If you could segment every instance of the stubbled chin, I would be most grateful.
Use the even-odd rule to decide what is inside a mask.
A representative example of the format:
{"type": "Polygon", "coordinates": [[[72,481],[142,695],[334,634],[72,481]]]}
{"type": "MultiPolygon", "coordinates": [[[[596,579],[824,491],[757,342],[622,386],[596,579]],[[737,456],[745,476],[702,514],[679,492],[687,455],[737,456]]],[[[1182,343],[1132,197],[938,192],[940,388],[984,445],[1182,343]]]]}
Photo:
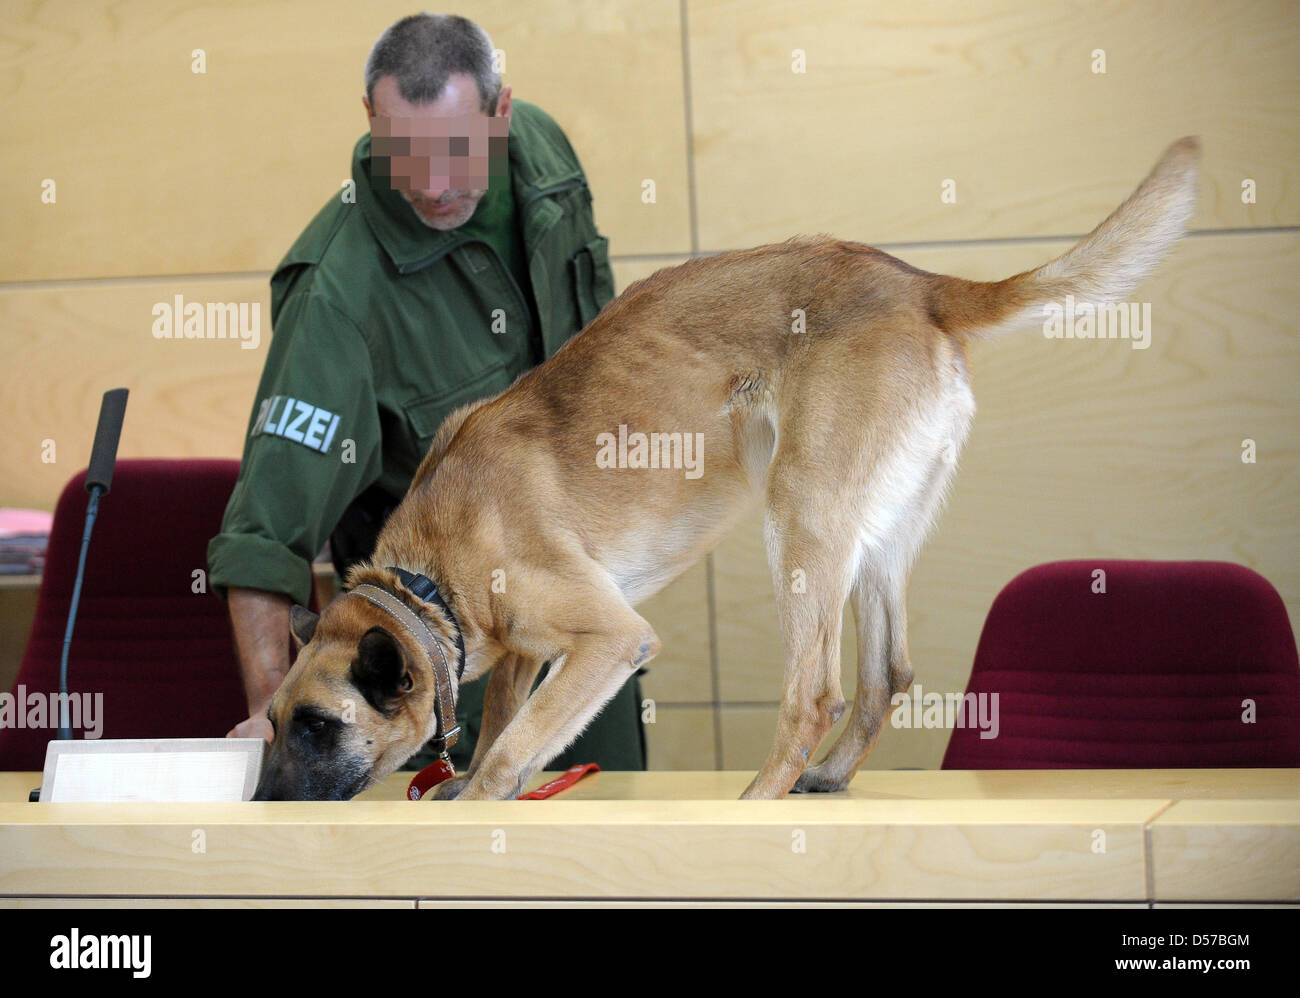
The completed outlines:
{"type": "Polygon", "coordinates": [[[435,215],[426,208],[423,209],[414,202],[408,201],[412,210],[421,223],[430,228],[440,231],[444,231],[457,228],[467,222],[473,214],[482,195],[467,197],[458,202],[456,211],[435,215]]]}
{"type": "Polygon", "coordinates": [[[457,228],[465,223],[469,216],[458,213],[453,216],[434,218],[425,217],[417,212],[415,216],[427,227],[440,231],[445,231],[457,228]]]}

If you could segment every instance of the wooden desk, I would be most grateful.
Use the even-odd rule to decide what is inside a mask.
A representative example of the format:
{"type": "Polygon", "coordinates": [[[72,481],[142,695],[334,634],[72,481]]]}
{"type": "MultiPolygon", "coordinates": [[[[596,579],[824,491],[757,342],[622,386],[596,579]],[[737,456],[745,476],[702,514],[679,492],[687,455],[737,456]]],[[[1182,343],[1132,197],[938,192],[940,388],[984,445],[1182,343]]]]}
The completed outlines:
{"type": "Polygon", "coordinates": [[[1149,828],[1156,899],[1167,902],[1202,900],[1234,901],[1254,897],[1300,900],[1300,835],[1294,799],[1200,799],[1179,801],[1156,818],[1149,828]]]}
{"type": "Polygon", "coordinates": [[[423,906],[576,902],[785,902],[870,904],[1086,902],[1140,906],[1166,901],[1300,902],[1300,774],[1293,770],[1101,771],[864,771],[845,794],[796,796],[770,803],[735,800],[752,775],[748,772],[600,773],[548,802],[409,802],[401,798],[408,774],[396,774],[355,802],[162,805],[39,805],[25,803],[38,774],[0,774],[0,904],[65,904],[69,898],[184,900],[185,904],[378,903],[423,906]]]}

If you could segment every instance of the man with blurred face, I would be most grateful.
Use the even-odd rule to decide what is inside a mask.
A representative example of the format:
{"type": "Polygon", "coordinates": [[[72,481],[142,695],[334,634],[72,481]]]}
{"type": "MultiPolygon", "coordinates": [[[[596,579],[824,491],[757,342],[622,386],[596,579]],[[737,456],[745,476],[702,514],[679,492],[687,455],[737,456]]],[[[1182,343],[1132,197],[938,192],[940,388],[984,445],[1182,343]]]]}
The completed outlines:
{"type": "Polygon", "coordinates": [[[373,161],[381,171],[387,170],[391,181],[424,225],[443,231],[457,228],[470,219],[487,190],[494,163],[500,178],[511,114],[510,87],[503,88],[493,117],[484,116],[478,107],[479,97],[476,86],[469,76],[451,76],[440,99],[419,107],[404,99],[394,77],[384,77],[375,85],[373,97],[362,98],[370,117],[373,161]]]}
{"type": "MultiPolygon", "coordinates": [[[[228,599],[250,714],[230,735],[272,737],[266,708],[289,667],[289,610],[311,598],[311,561],[327,539],[337,572],[370,555],[379,529],[404,494],[443,417],[460,404],[497,393],[579,331],[614,294],[607,242],[595,227],[586,177],[565,135],[545,112],[513,97],[501,83],[491,42],[481,28],[462,17],[422,14],[402,19],[382,34],[366,62],[364,103],[370,129],[353,150],[352,178],[311,222],[271,276],[273,337],[253,407],[239,477],[220,531],[208,547],[213,587],[228,599]]],[[[589,761],[611,769],[643,769],[646,761],[635,677],[554,767],[589,761]]],[[[456,712],[463,731],[452,758],[462,770],[472,754],[482,702],[481,681],[462,687],[456,712]]],[[[431,760],[417,755],[408,769],[431,760]]]]}

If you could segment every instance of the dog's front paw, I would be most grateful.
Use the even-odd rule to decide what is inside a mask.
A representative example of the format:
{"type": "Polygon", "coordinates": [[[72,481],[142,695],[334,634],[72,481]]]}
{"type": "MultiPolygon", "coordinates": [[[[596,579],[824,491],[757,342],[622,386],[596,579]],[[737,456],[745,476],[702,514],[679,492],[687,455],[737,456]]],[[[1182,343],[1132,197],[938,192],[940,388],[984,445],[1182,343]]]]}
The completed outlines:
{"type": "Polygon", "coordinates": [[[848,780],[839,780],[824,771],[823,767],[819,765],[814,765],[809,767],[804,771],[791,789],[792,793],[826,793],[842,791],[847,787],[848,780]]]}
{"type": "Polygon", "coordinates": [[[436,785],[426,799],[439,800],[452,800],[458,797],[469,781],[469,775],[461,775],[445,781],[436,785]]]}

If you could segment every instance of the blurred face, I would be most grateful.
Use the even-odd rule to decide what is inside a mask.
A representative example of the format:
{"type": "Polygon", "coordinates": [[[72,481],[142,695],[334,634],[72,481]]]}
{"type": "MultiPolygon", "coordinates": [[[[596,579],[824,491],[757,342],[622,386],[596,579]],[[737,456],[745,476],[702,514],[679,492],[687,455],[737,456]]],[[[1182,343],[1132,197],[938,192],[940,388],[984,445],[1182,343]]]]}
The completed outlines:
{"type": "Polygon", "coordinates": [[[482,112],[479,92],[472,76],[452,75],[437,101],[416,105],[402,99],[394,76],[380,78],[373,90],[373,103],[363,98],[368,113],[372,140],[372,173],[377,183],[386,178],[410,205],[421,222],[436,230],[452,230],[469,221],[493,178],[500,182],[504,173],[511,105],[509,88],[503,88],[493,117],[482,112]]]}

